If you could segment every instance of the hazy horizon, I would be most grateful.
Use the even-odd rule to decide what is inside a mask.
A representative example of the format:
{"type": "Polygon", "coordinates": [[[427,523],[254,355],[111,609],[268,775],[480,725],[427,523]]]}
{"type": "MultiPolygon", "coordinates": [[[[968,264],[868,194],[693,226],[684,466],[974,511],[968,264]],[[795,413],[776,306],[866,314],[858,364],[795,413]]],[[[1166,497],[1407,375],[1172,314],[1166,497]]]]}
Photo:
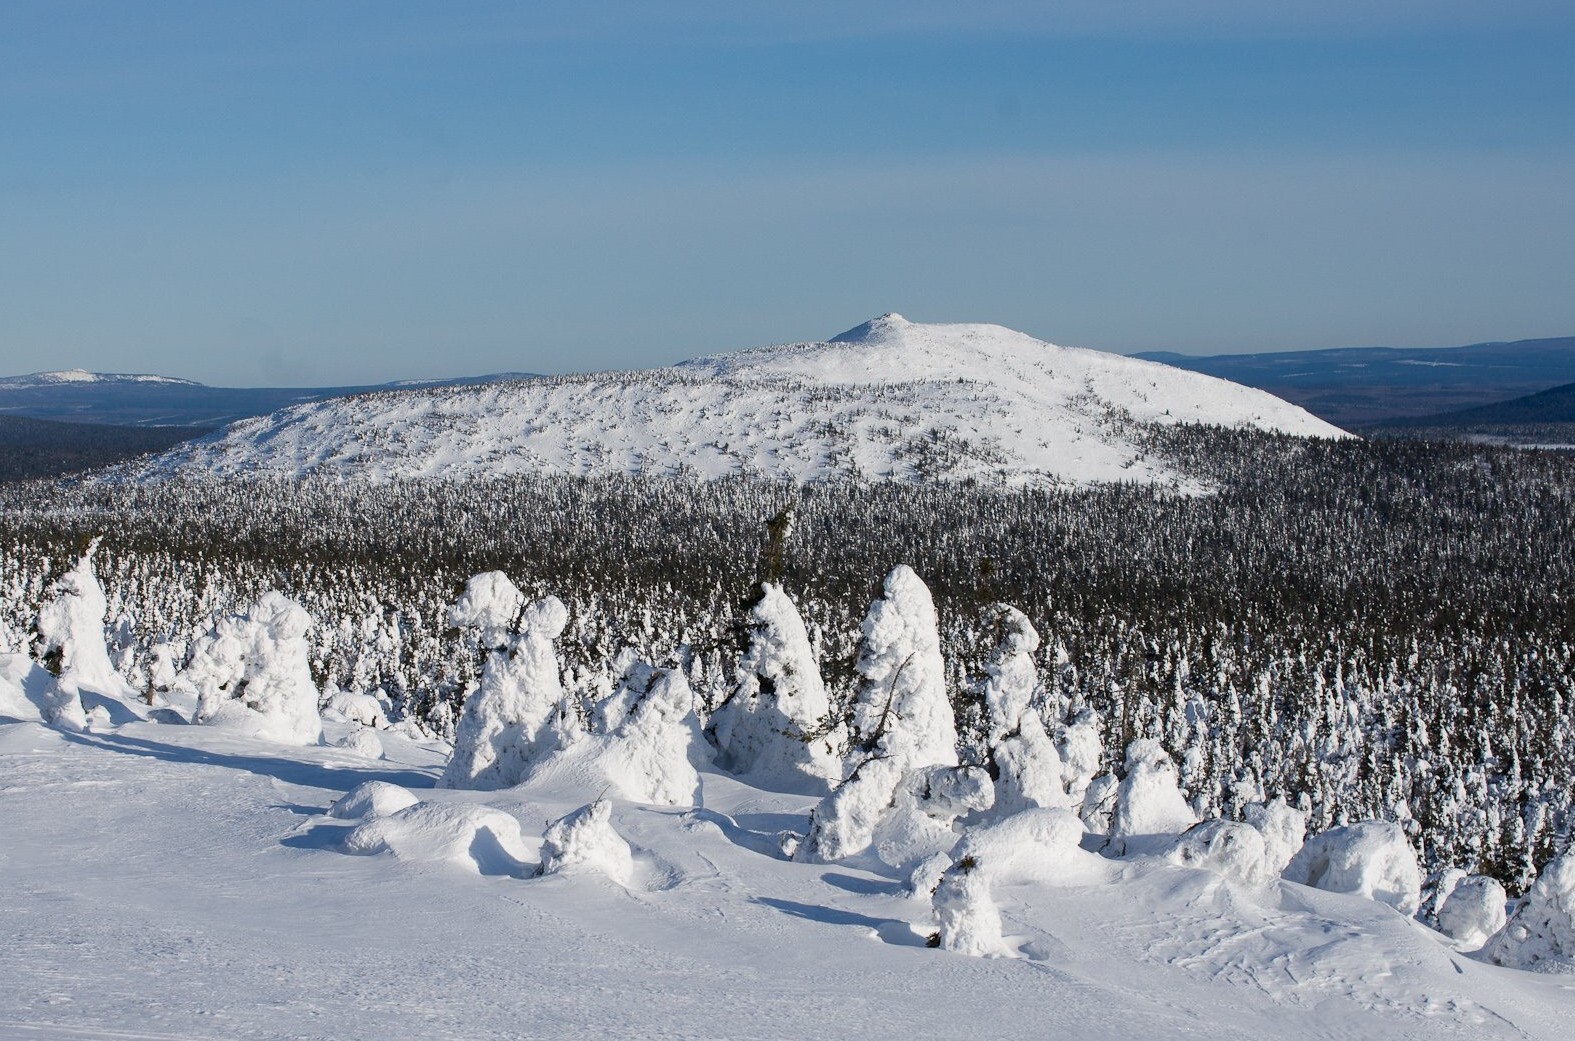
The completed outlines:
{"type": "Polygon", "coordinates": [[[1303,11],[1225,0],[1190,5],[1063,3],[793,5],[596,3],[526,10],[506,3],[107,4],[16,0],[0,12],[0,229],[0,373],[72,369],[176,375],[216,386],[332,386],[489,373],[647,367],[734,348],[824,338],[888,309],[922,321],[995,322],[1065,345],[1203,354],[1369,345],[1433,347],[1575,334],[1575,62],[1575,10],[1555,3],[1331,3],[1303,11]]]}

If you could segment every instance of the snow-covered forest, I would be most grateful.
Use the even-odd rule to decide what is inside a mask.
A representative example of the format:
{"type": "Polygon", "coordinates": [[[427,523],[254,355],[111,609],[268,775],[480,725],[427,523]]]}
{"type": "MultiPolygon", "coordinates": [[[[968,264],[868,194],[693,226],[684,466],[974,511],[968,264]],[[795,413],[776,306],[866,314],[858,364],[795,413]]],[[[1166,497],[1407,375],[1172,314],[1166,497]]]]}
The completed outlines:
{"type": "Polygon", "coordinates": [[[115,666],[140,690],[160,689],[203,660],[203,636],[274,589],[306,608],[309,670],[317,687],[377,696],[408,732],[454,740],[484,663],[479,628],[453,629],[448,612],[470,575],[501,570],[532,600],[555,595],[566,608],[555,643],[568,705],[593,728],[635,657],[684,677],[704,721],[733,694],[761,579],[778,583],[799,607],[824,688],[815,731],[844,755],[857,732],[860,621],[894,566],[908,564],[935,595],[946,694],[956,715],[960,763],[987,766],[1003,725],[985,683],[1007,604],[1035,629],[1030,707],[1052,741],[1092,730],[1092,774],[1132,775],[1134,742],[1174,759],[1188,814],[1234,819],[1279,797],[1306,812],[1308,833],[1372,818],[1397,824],[1429,872],[1463,868],[1522,892],[1571,837],[1575,710],[1575,464],[1565,455],[1403,441],[1311,441],[1258,433],[1175,429],[1153,433],[1155,449],[1218,484],[1217,494],[1183,497],[1137,486],[1055,491],[979,487],[509,477],[487,482],[21,483],[0,486],[0,652],[33,648],[45,593],[96,536],[115,666]]]}

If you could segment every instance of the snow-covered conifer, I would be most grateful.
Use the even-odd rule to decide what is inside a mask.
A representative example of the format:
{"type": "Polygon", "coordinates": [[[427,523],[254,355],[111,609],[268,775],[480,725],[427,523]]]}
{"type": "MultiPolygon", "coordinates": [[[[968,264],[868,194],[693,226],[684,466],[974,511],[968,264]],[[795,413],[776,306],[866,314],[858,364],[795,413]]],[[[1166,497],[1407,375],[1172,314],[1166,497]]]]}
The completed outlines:
{"type": "Polygon", "coordinates": [[[1505,927],[1486,944],[1483,954],[1496,964],[1525,969],[1568,969],[1575,966],[1575,854],[1566,854],[1549,861],[1520,902],[1505,927]]]}
{"type": "Polygon", "coordinates": [[[946,687],[934,606],[928,588],[907,565],[898,565],[885,579],[883,596],[872,604],[864,619],[855,667],[859,677],[852,718],[855,768],[851,777],[814,809],[807,839],[796,848],[795,859],[812,862],[831,862],[868,848],[881,817],[893,806],[898,784],[911,769],[957,765],[957,733],[946,687]]]}
{"type": "Polygon", "coordinates": [[[830,703],[805,628],[797,609],[779,585],[766,582],[746,617],[748,645],[738,663],[736,684],[728,700],[713,713],[709,724],[719,750],[718,764],[762,789],[823,794],[829,782],[841,778],[841,761],[829,732],[830,703]]]}
{"type": "Polygon", "coordinates": [[[1253,803],[1245,807],[1243,815],[1246,822],[1258,830],[1264,838],[1266,872],[1272,877],[1280,875],[1292,858],[1300,849],[1305,841],[1307,813],[1289,805],[1282,796],[1265,803],[1253,803]]]}
{"type": "Polygon", "coordinates": [[[599,799],[552,823],[544,834],[539,875],[590,873],[600,873],[621,884],[627,884],[634,873],[631,847],[616,831],[611,822],[611,802],[599,799]]]}
{"type": "Polygon", "coordinates": [[[70,729],[85,729],[88,721],[80,695],[84,691],[124,701],[134,700],[137,694],[115,669],[109,660],[105,631],[106,598],[95,572],[93,559],[100,540],[94,539],[71,569],[54,581],[45,602],[39,607],[35,627],[38,659],[53,677],[40,709],[44,721],[70,729]]]}
{"type": "Polygon", "coordinates": [[[1154,843],[1144,841],[1180,834],[1197,822],[1197,817],[1180,791],[1177,772],[1172,759],[1156,739],[1140,738],[1129,744],[1126,753],[1126,772],[1117,790],[1110,835],[1116,855],[1142,851],[1154,843]]]}
{"type": "Polygon", "coordinates": [[[318,707],[318,690],[311,674],[306,636],[313,622],[305,610],[276,590],[265,593],[246,614],[222,619],[211,633],[194,643],[191,659],[180,680],[198,692],[195,722],[231,727],[261,738],[292,744],[320,744],[323,735],[318,707]]]}
{"type": "Polygon", "coordinates": [[[1285,880],[1333,892],[1354,893],[1389,905],[1409,917],[1420,908],[1421,874],[1415,854],[1402,829],[1391,822],[1365,821],[1351,825],[1333,828],[1308,839],[1283,872],[1285,880]]]}
{"type": "Polygon", "coordinates": [[[1009,605],[998,604],[989,609],[986,620],[995,642],[985,664],[980,693],[987,719],[986,749],[995,786],[994,810],[1001,817],[1026,809],[1067,805],[1068,801],[1063,783],[1063,766],[1055,744],[1047,731],[1036,702],[1039,691],[1038,672],[1032,656],[1040,646],[1040,637],[1026,616],[1009,605]]]}
{"type": "Polygon", "coordinates": [[[510,580],[499,571],[473,576],[449,616],[454,625],[478,627],[486,654],[480,684],[466,699],[456,728],[453,753],[438,785],[449,788],[495,789],[513,786],[525,779],[533,762],[563,744],[561,729],[570,723],[554,643],[567,622],[568,611],[559,599],[549,596],[521,609],[524,598],[510,580]]]}
{"type": "Polygon", "coordinates": [[[1483,876],[1468,876],[1452,887],[1438,909],[1437,922],[1439,930],[1452,939],[1461,950],[1478,950],[1506,924],[1507,895],[1503,886],[1495,879],[1483,876]]]}

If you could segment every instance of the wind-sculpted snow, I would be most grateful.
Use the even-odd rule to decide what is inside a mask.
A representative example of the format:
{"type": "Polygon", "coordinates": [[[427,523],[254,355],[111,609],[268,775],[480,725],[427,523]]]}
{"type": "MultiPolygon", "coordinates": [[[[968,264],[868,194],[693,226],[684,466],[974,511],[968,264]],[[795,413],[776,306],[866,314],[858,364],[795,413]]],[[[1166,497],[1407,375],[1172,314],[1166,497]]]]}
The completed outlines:
{"type": "Polygon", "coordinates": [[[699,359],[663,369],[600,373],[367,395],[311,403],[236,424],[211,438],[181,446],[141,470],[144,477],[208,473],[229,477],[324,475],[373,481],[422,476],[455,479],[527,472],[581,475],[639,474],[709,478],[744,474],[797,482],[841,479],[918,481],[974,479],[1011,485],[1075,485],[1111,481],[1193,485],[1144,446],[1142,424],[1200,423],[1254,427],[1306,436],[1341,437],[1339,430],[1264,392],[1152,362],[1055,345],[994,325],[923,325],[888,314],[828,342],[772,347],[699,359]]]}

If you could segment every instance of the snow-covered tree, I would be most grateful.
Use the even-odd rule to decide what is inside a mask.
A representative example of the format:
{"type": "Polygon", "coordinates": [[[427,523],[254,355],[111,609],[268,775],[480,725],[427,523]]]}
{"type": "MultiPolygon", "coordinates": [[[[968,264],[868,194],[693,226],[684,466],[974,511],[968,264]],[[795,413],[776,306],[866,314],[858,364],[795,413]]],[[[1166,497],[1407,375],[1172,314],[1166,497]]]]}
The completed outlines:
{"type": "Polygon", "coordinates": [[[852,716],[855,768],[850,778],[816,807],[811,817],[809,833],[793,854],[797,860],[829,862],[851,855],[869,846],[882,816],[893,806],[898,786],[910,771],[934,767],[954,767],[958,764],[956,727],[946,688],[934,606],[928,588],[907,565],[899,565],[886,577],[883,596],[872,604],[864,619],[855,667],[859,680],[852,716]]]}
{"type": "Polygon", "coordinates": [[[111,664],[106,646],[105,625],[107,602],[92,562],[100,540],[94,538],[72,568],[55,580],[38,611],[35,625],[37,658],[53,678],[45,693],[41,713],[44,721],[70,729],[85,729],[88,719],[80,695],[85,691],[120,700],[131,700],[137,694],[111,664]]]}
{"type": "Polygon", "coordinates": [[[248,612],[221,620],[211,633],[194,643],[191,659],[179,681],[194,689],[199,697],[194,722],[229,727],[262,738],[290,744],[318,744],[323,738],[318,706],[319,693],[311,673],[307,637],[313,621],[304,609],[276,590],[265,593],[248,612]]]}
{"type": "Polygon", "coordinates": [[[768,582],[761,585],[758,596],[745,618],[749,642],[737,665],[737,681],[727,701],[712,714],[709,725],[719,751],[718,765],[762,789],[823,794],[829,782],[841,779],[841,759],[834,747],[830,724],[830,703],[801,616],[780,585],[768,582]]]}
{"type": "Polygon", "coordinates": [[[1355,824],[1333,828],[1309,838],[1282,873],[1285,880],[1333,892],[1353,893],[1390,905],[1404,915],[1414,915],[1420,907],[1421,874],[1415,854],[1402,829],[1392,822],[1364,821],[1355,824]]]}
{"type": "Polygon", "coordinates": [[[1197,817],[1179,789],[1177,770],[1172,759],[1156,739],[1141,738],[1131,742],[1126,751],[1125,774],[1117,789],[1110,833],[1113,851],[1118,855],[1145,850],[1157,838],[1180,834],[1197,822],[1197,817]]]}
{"type": "Polygon", "coordinates": [[[1026,616],[1011,606],[999,603],[990,608],[985,619],[994,644],[984,664],[979,693],[986,716],[985,746],[989,769],[994,778],[994,812],[1001,817],[1026,809],[1064,806],[1069,803],[1063,781],[1063,765],[1055,743],[1047,731],[1038,703],[1041,688],[1033,656],[1040,646],[1040,637],[1026,616]]]}
{"type": "Polygon", "coordinates": [[[482,789],[508,788],[524,780],[534,762],[565,744],[576,720],[566,703],[554,642],[567,623],[568,611],[559,599],[549,596],[522,608],[524,596],[501,571],[474,575],[449,615],[454,626],[478,628],[486,656],[479,685],[466,699],[457,725],[452,755],[439,782],[440,787],[482,789]]]}
{"type": "Polygon", "coordinates": [[[611,802],[599,799],[553,822],[544,834],[539,875],[599,873],[621,884],[627,884],[632,878],[634,865],[630,846],[616,831],[611,822],[611,802]]]}
{"type": "Polygon", "coordinates": [[[1545,866],[1502,930],[1490,940],[1484,950],[1484,955],[1499,965],[1521,968],[1568,969],[1575,966],[1575,854],[1566,854],[1554,859],[1545,866]]]}

